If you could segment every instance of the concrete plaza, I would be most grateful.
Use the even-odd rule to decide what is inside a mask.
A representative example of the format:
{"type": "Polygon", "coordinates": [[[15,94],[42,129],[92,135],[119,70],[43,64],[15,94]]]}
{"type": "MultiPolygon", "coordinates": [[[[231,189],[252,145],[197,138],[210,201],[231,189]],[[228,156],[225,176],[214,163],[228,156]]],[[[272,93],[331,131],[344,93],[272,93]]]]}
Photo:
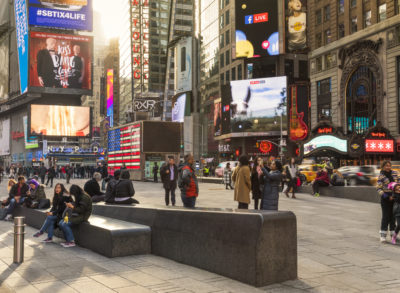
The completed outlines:
{"type": "MultiPolygon", "coordinates": [[[[25,262],[19,266],[12,264],[12,248],[13,242],[12,223],[0,221],[0,281],[2,285],[0,292],[135,292],[331,292],[399,292],[400,280],[400,245],[380,244],[378,234],[380,218],[380,208],[378,204],[327,197],[314,198],[307,194],[299,194],[297,199],[280,198],[280,210],[291,210],[297,215],[298,235],[298,271],[299,279],[262,288],[255,288],[215,274],[152,255],[134,256],[109,259],[85,249],[78,247],[66,249],[56,244],[45,244],[32,237],[34,230],[28,226],[25,244],[25,262]]],[[[233,192],[226,190],[223,185],[201,183],[197,207],[235,208],[236,204],[233,200],[233,192]]],[[[136,193],[135,198],[145,205],[164,205],[164,195],[161,184],[138,182],[134,182],[136,193]]],[[[0,186],[0,197],[6,197],[6,185],[4,181],[0,186]]],[[[52,189],[46,188],[47,196],[52,197],[52,189]]],[[[177,192],[177,206],[183,205],[177,192]]],[[[83,180],[71,181],[83,185],[83,180]]]]}

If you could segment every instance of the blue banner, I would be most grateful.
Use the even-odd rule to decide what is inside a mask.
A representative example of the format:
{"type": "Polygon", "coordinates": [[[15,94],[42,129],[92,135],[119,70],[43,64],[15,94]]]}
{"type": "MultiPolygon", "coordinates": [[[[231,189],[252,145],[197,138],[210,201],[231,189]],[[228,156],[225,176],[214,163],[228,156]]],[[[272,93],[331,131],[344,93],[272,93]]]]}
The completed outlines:
{"type": "Polygon", "coordinates": [[[16,32],[18,55],[19,68],[20,86],[21,94],[25,93],[28,88],[28,60],[29,56],[28,51],[28,26],[27,13],[26,0],[14,0],[14,7],[16,23],[16,32]]]}
{"type": "MultiPolygon", "coordinates": [[[[75,1],[81,4],[80,5],[56,4],[50,2],[52,1],[40,0],[29,0],[29,24],[36,26],[53,27],[67,29],[71,29],[91,31],[93,30],[93,25],[92,0],[85,0],[75,1]]],[[[63,1],[66,3],[69,1],[63,1]]]]}

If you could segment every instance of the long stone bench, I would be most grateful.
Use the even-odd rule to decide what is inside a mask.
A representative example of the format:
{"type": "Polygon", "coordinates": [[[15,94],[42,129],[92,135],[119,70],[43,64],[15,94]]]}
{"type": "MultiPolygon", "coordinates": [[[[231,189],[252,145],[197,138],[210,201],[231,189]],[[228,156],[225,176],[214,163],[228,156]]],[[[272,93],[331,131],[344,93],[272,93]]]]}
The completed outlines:
{"type": "Polygon", "coordinates": [[[143,224],[151,227],[151,253],[189,265],[210,271],[258,287],[297,278],[297,237],[296,216],[291,212],[244,211],[240,210],[163,208],[97,204],[92,207],[95,214],[124,221],[143,224]]]}
{"type": "MultiPolygon", "coordinates": [[[[331,186],[327,187],[320,187],[320,195],[323,196],[342,198],[369,202],[376,203],[380,203],[380,198],[377,192],[376,187],[372,186],[331,186]]],[[[301,186],[298,188],[298,192],[303,193],[307,193],[312,194],[312,188],[310,184],[305,186],[301,186]]]]}
{"type": "MultiPolygon", "coordinates": [[[[72,229],[77,244],[108,257],[116,257],[151,253],[151,230],[149,226],[104,217],[97,215],[93,215],[89,218],[89,222],[86,222],[72,229]]],[[[30,209],[23,207],[17,207],[13,216],[25,216],[26,224],[40,230],[46,218],[45,210],[30,209]]],[[[61,231],[57,231],[56,236],[63,237],[61,231]]]]}

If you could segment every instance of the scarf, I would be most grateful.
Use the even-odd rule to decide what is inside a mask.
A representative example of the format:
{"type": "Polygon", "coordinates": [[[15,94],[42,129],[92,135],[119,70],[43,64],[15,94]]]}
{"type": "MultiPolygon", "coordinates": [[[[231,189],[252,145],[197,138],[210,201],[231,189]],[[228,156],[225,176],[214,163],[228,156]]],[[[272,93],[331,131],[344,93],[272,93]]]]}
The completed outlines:
{"type": "Polygon", "coordinates": [[[394,182],[394,179],[392,175],[392,171],[386,172],[388,171],[382,171],[381,173],[384,175],[388,178],[390,182],[394,182]]]}

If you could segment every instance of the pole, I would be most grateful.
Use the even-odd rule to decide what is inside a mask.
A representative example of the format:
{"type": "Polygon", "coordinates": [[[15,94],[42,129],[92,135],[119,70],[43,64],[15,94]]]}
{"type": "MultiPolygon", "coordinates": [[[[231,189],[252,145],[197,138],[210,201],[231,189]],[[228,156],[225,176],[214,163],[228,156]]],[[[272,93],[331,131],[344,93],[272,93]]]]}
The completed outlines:
{"type": "Polygon", "coordinates": [[[22,263],[24,259],[24,247],[25,221],[25,217],[15,217],[14,220],[14,253],[13,262],[16,263],[22,263]]]}
{"type": "Polygon", "coordinates": [[[281,111],[280,120],[280,152],[281,162],[282,160],[283,155],[282,146],[283,138],[282,131],[283,127],[282,122],[282,113],[281,111]]]}

